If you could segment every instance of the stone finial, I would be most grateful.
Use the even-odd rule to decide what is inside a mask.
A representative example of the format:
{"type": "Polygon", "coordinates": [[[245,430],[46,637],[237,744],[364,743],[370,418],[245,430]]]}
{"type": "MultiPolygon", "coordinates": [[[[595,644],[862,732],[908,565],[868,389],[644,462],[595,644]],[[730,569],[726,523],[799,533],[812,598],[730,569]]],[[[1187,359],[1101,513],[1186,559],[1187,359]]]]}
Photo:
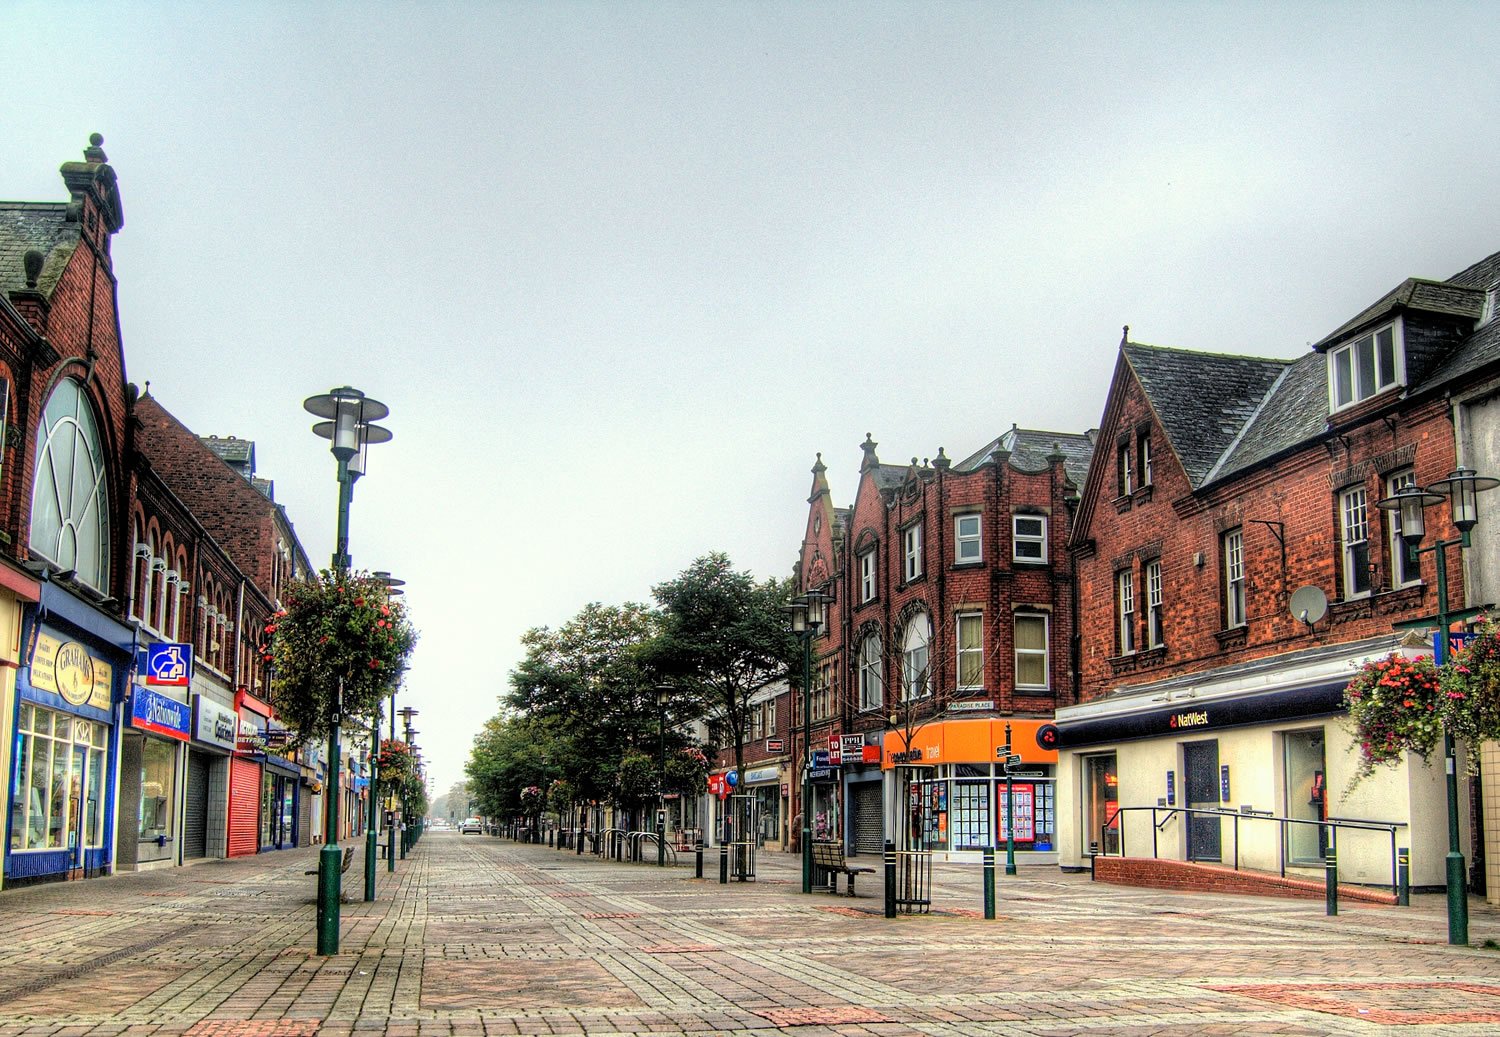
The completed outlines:
{"type": "Polygon", "coordinates": [[[820,475],[826,471],[826,467],[821,460],[821,452],[816,453],[816,459],[815,464],[811,470],[814,475],[820,475]]]}
{"type": "Polygon", "coordinates": [[[945,470],[950,468],[952,462],[947,456],[943,447],[940,446],[937,456],[932,463],[936,468],[945,470]]]}
{"type": "Polygon", "coordinates": [[[85,160],[91,163],[104,163],[108,161],[102,146],[104,139],[102,135],[96,132],[89,136],[89,147],[84,150],[85,160]]]}
{"type": "Polygon", "coordinates": [[[1122,347],[1129,342],[1130,327],[1128,324],[1122,326],[1122,334],[1121,345],[1122,347]]]}
{"type": "Polygon", "coordinates": [[[864,456],[861,466],[861,472],[877,466],[879,461],[876,451],[877,443],[873,441],[871,433],[867,432],[866,439],[860,446],[864,456]]]}
{"type": "Polygon", "coordinates": [[[26,285],[28,289],[35,289],[39,282],[40,275],[44,265],[45,257],[41,251],[34,249],[27,249],[23,256],[23,263],[26,285]]]}

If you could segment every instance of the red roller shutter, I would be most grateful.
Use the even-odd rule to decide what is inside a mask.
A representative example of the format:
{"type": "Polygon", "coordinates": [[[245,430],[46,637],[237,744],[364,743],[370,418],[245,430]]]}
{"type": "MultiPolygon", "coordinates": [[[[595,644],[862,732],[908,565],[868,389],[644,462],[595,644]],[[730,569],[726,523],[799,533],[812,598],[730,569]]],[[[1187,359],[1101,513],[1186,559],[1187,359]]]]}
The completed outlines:
{"type": "Polygon", "coordinates": [[[230,770],[228,853],[230,857],[254,854],[258,852],[259,822],[261,790],[261,768],[258,763],[238,758],[232,758],[230,770]]]}

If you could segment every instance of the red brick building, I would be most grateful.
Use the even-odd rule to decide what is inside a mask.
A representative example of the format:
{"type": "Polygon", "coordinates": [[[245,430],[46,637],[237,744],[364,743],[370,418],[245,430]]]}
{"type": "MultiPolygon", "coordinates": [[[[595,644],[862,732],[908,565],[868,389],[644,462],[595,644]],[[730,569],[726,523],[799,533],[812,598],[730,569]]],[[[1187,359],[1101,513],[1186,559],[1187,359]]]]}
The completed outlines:
{"type": "MultiPolygon", "coordinates": [[[[1446,837],[1442,768],[1419,761],[1352,784],[1359,757],[1342,714],[1342,691],[1357,665],[1398,648],[1395,624],[1436,613],[1432,554],[1410,562],[1400,544],[1398,517],[1375,506],[1406,484],[1428,485],[1447,476],[1457,463],[1449,392],[1494,364],[1486,351],[1493,338],[1494,257],[1446,281],[1408,280],[1294,361],[1162,349],[1123,340],[1070,545],[1077,565],[1083,703],[1060,711],[1059,809],[1063,865],[1082,866],[1091,843],[1119,853],[1123,814],[1125,853],[1152,855],[1152,806],[1254,812],[1308,823],[1228,822],[1222,816],[1173,814],[1155,834],[1161,856],[1230,861],[1270,870],[1320,867],[1328,845],[1316,820],[1337,816],[1393,823],[1401,845],[1411,845],[1414,883],[1441,883],[1446,837]]],[[[1356,881],[1391,882],[1389,834],[1347,833],[1338,853],[1343,874],[1356,881]]],[[[1447,575],[1452,605],[1463,603],[1463,564],[1454,550],[1447,575]]],[[[1446,506],[1427,512],[1429,537],[1453,537],[1446,506]]]]}
{"type": "MultiPolygon", "coordinates": [[[[867,435],[853,507],[835,508],[821,457],[813,469],[808,517],[797,569],[798,586],[832,595],[827,622],[813,642],[810,742],[814,759],[810,825],[814,839],[840,840],[850,853],[877,853],[887,832],[903,831],[906,841],[945,853],[970,853],[1003,838],[1003,775],[995,758],[1010,723],[1015,754],[1022,755],[1031,775],[1016,784],[1017,843],[1024,853],[1048,854],[1053,848],[1053,752],[1038,745],[1037,733],[1057,707],[1078,701],[1072,560],[1066,546],[1078,493],[1095,446],[1092,435],[1012,429],[957,464],[940,449],[936,458],[904,465],[883,465],[867,435]],[[919,817],[909,823],[908,798],[920,799],[919,817]]],[[[803,704],[799,694],[788,698],[793,761],[802,759],[803,704]]],[[[800,798],[801,773],[792,765],[787,772],[789,796],[800,798]]]]}

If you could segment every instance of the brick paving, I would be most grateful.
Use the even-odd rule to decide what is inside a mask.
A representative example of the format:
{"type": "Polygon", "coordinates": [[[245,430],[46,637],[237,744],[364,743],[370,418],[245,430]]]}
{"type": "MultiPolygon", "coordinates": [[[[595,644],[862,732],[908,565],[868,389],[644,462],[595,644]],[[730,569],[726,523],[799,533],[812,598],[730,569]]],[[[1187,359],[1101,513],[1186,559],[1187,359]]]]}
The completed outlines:
{"type": "MultiPolygon", "coordinates": [[[[998,879],[998,919],[983,919],[978,867],[937,865],[932,913],[886,920],[875,880],[856,898],[801,894],[797,860],[763,853],[757,883],[693,880],[690,869],[614,863],[485,836],[431,835],[392,875],[379,871],[379,900],[343,905],[340,955],[315,955],[312,849],[0,893],[0,1036],[165,1035],[192,1037],[405,1037],[552,1034],[923,1037],[1243,1034],[1472,1035],[1500,1033],[1500,949],[1500,912],[1472,901],[1471,947],[1449,948],[1442,896],[1417,896],[1411,908],[1347,903],[1330,919],[1320,903],[1124,888],[1040,867],[998,879]]],[[[350,870],[356,897],[363,880],[350,870]]]]}

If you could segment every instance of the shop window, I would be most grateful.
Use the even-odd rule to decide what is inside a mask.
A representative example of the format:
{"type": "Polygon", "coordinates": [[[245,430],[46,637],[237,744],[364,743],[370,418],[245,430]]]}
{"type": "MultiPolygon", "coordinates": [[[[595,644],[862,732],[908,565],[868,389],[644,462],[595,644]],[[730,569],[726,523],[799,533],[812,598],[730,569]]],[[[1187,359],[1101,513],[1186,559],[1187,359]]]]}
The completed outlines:
{"type": "Polygon", "coordinates": [[[105,774],[105,752],[108,742],[108,726],[22,702],[18,712],[15,772],[17,793],[11,804],[11,850],[57,849],[102,846],[105,774]]]}
{"type": "Polygon", "coordinates": [[[176,748],[173,744],[146,736],[142,750],[138,836],[141,841],[152,841],[172,836],[175,795],[176,748]]]}
{"type": "Polygon", "coordinates": [[[1115,754],[1111,753],[1085,757],[1084,778],[1085,782],[1084,813],[1085,826],[1082,834],[1080,852],[1088,853],[1092,844],[1096,844],[1100,853],[1115,854],[1120,852],[1119,825],[1116,815],[1119,808],[1117,763],[1115,754]]]}
{"type": "MultiPolygon", "coordinates": [[[[1308,821],[1325,821],[1328,816],[1328,791],[1326,778],[1325,745],[1324,730],[1320,729],[1288,732],[1283,735],[1284,758],[1285,816],[1308,821]]],[[[1320,865],[1327,852],[1327,830],[1317,825],[1307,824],[1287,825],[1287,860],[1291,864],[1320,865]]]]}
{"type": "Polygon", "coordinates": [[[953,850],[981,850],[991,845],[990,796],[991,780],[959,780],[952,783],[949,826],[951,833],[951,842],[953,850]]]}

